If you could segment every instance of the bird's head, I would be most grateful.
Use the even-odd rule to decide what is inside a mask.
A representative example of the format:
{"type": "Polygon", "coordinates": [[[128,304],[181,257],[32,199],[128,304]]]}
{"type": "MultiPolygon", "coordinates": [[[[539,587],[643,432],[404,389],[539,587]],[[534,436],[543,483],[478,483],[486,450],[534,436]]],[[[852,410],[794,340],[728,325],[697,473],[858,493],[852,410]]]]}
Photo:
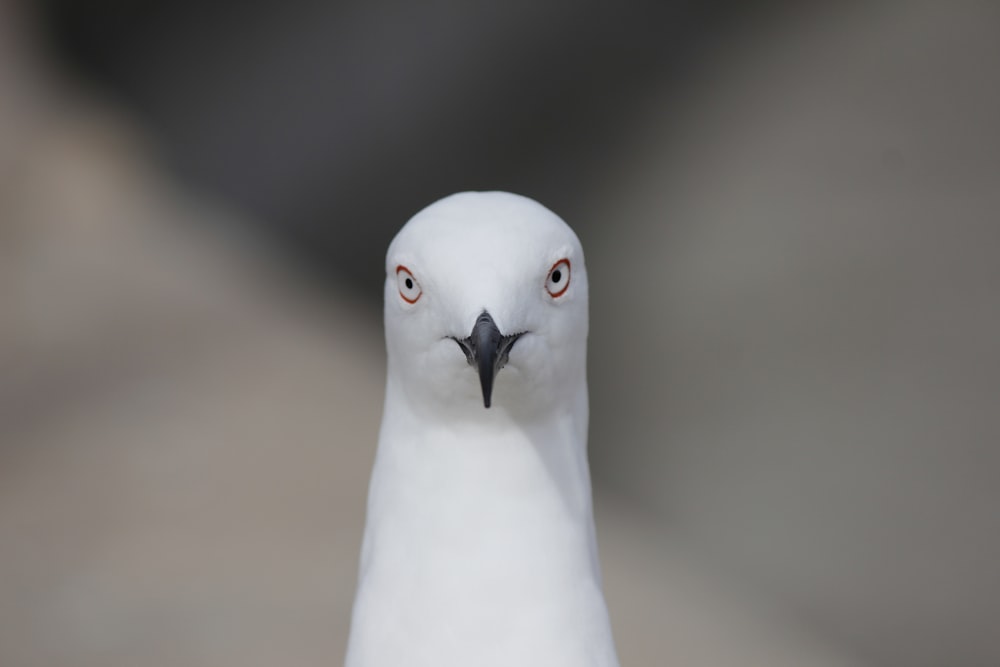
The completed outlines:
{"type": "Polygon", "coordinates": [[[531,199],[503,192],[467,192],[449,196],[420,211],[399,232],[390,245],[386,258],[385,319],[390,379],[413,401],[467,412],[492,407],[513,412],[532,412],[576,400],[585,386],[586,343],[588,327],[588,284],[582,249],[576,235],[558,216],[531,199]]]}

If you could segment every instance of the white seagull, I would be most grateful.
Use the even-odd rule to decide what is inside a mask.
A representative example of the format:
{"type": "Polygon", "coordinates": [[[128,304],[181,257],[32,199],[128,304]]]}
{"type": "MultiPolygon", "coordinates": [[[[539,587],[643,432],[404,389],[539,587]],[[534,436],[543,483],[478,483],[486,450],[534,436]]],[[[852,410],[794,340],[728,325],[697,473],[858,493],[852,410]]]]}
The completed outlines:
{"type": "Polygon", "coordinates": [[[618,663],[601,586],[586,449],[588,408],[585,362],[588,327],[588,285],[582,248],[575,234],[558,216],[531,199],[503,192],[469,192],[452,195],[420,211],[399,232],[387,250],[384,315],[388,360],[386,396],[377,453],[370,484],[366,525],[346,665],[352,667],[616,667],[618,663]]]}

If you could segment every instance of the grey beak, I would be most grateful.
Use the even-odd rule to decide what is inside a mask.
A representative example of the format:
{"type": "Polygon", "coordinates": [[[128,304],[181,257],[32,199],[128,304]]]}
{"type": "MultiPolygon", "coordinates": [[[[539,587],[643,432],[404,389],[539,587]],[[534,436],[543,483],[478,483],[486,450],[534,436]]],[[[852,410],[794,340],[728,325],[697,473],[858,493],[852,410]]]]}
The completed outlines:
{"type": "Polygon", "coordinates": [[[507,363],[509,352],[515,342],[523,333],[508,335],[502,334],[487,311],[483,311],[474,324],[471,335],[464,339],[453,338],[464,352],[470,365],[477,369],[483,394],[484,408],[490,408],[491,398],[494,380],[499,371],[507,363]]]}

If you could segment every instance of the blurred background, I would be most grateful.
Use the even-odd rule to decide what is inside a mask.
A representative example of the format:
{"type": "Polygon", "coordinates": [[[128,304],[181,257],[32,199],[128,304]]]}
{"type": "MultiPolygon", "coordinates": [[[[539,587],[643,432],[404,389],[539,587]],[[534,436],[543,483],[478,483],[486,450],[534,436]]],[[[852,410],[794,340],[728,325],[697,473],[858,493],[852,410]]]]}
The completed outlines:
{"type": "Polygon", "coordinates": [[[534,197],[564,217],[584,241],[591,278],[591,454],[605,582],[621,659],[625,665],[963,667],[1000,666],[1000,5],[994,2],[695,2],[627,3],[327,2],[265,3],[90,0],[0,1],[0,666],[333,665],[343,656],[385,370],[380,315],[383,252],[394,232],[416,211],[447,193],[469,189],[506,189],[534,197]]]}

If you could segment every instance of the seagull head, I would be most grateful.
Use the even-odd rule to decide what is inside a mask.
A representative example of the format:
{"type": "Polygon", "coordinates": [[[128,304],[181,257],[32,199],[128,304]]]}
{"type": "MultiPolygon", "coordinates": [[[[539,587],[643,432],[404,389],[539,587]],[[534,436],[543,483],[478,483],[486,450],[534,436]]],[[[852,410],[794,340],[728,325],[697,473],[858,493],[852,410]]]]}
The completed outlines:
{"type": "Polygon", "coordinates": [[[513,412],[547,410],[557,403],[575,401],[585,386],[587,323],[587,278],[582,249],[576,235],[558,216],[529,198],[502,192],[464,192],[447,197],[420,211],[402,228],[391,243],[386,257],[385,320],[390,380],[412,401],[451,410],[478,411],[494,407],[513,412]]]}

